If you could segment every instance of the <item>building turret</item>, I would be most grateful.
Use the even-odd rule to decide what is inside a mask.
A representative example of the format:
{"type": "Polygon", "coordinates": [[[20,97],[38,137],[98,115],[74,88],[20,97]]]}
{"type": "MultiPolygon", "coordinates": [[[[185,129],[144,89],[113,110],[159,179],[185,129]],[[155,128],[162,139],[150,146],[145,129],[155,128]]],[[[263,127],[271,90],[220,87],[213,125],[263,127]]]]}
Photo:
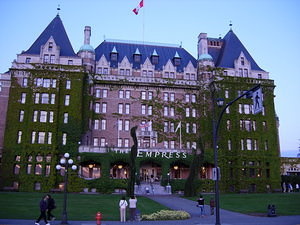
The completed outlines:
{"type": "Polygon", "coordinates": [[[95,52],[94,48],[90,45],[91,27],[89,26],[85,26],[84,33],[84,45],[81,46],[79,50],[78,54],[82,59],[83,65],[84,65],[86,70],[90,72],[94,72],[95,58],[95,52]]]}

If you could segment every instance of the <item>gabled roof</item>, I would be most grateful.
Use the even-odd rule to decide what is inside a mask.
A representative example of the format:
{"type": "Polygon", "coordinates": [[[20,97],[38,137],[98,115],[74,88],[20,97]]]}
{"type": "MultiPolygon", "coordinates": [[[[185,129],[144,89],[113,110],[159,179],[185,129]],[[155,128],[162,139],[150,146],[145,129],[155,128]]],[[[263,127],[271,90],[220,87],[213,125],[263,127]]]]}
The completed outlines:
{"type": "Polygon", "coordinates": [[[190,60],[194,67],[197,68],[197,60],[182,47],[164,45],[157,43],[146,43],[132,42],[128,41],[128,42],[113,40],[105,40],[95,49],[96,59],[97,62],[103,54],[109,62],[110,61],[110,65],[117,67],[117,63],[121,62],[126,55],[129,61],[129,62],[133,64],[133,68],[140,69],[142,63],[143,65],[145,61],[148,57],[151,61],[151,57],[155,51],[159,57],[158,64],[155,64],[155,70],[162,70],[168,61],[170,59],[174,66],[173,60],[175,53],[179,54],[181,58],[181,62],[179,66],[177,66],[177,72],[183,72],[183,68],[187,66],[190,60]],[[118,53],[118,61],[116,62],[110,60],[110,53],[114,46],[118,53]],[[140,63],[134,62],[133,57],[137,49],[139,50],[139,54],[141,55],[141,59],[140,63]]]}
{"type": "Polygon", "coordinates": [[[27,51],[23,52],[26,54],[40,54],[40,52],[41,46],[45,44],[49,39],[52,36],[55,42],[60,48],[60,56],[77,56],[74,51],[72,46],[70,42],[64,27],[59,15],[57,15],[40,35],[27,51]]]}
{"type": "Polygon", "coordinates": [[[234,68],[234,60],[238,59],[241,53],[242,52],[243,52],[247,60],[250,61],[252,70],[258,70],[263,71],[257,64],[255,61],[241,42],[232,30],[230,30],[224,37],[222,40],[223,44],[221,49],[212,47],[208,49],[208,53],[213,57],[215,64],[216,67],[229,68],[234,68]]]}

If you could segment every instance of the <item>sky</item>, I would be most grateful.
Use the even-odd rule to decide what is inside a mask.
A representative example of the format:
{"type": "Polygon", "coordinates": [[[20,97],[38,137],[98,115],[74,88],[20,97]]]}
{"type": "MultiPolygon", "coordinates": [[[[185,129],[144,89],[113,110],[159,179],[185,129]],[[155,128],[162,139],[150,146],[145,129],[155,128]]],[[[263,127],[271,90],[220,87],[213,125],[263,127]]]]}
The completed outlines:
{"type": "Polygon", "coordinates": [[[299,43],[300,37],[300,1],[296,0],[151,0],[144,0],[144,7],[140,9],[139,14],[135,15],[132,10],[139,4],[140,0],[0,0],[0,26],[1,30],[0,39],[0,74],[8,71],[12,62],[22,50],[27,50],[56,15],[58,5],[61,5],[59,13],[75,52],[83,45],[83,36],[84,26],[92,26],[91,45],[95,48],[105,39],[116,39],[175,44],[181,45],[197,59],[197,38],[200,33],[207,33],[208,37],[224,37],[230,29],[229,25],[231,20],[233,30],[257,63],[262,69],[270,73],[269,78],[275,81],[275,107],[280,123],[279,131],[280,139],[281,156],[295,157],[299,151],[300,141],[300,83],[300,73],[298,69],[300,47],[299,43]]]}

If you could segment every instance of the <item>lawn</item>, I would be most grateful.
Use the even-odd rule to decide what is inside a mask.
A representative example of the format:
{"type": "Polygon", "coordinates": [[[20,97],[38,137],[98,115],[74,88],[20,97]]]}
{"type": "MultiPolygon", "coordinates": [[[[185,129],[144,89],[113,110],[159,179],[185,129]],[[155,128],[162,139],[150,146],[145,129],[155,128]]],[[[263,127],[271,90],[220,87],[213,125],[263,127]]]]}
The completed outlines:
{"type": "MultiPolygon", "coordinates": [[[[118,204],[121,197],[120,195],[99,195],[77,194],[70,193],[68,196],[67,208],[68,216],[68,220],[95,220],[95,216],[98,211],[103,214],[103,220],[119,220],[119,209],[118,204]]],[[[39,202],[44,194],[38,193],[0,192],[0,219],[36,219],[39,215],[39,202]]],[[[167,208],[147,198],[142,197],[138,197],[138,202],[137,206],[142,214],[148,214],[167,208]]],[[[57,219],[60,220],[62,211],[63,199],[63,194],[52,194],[52,197],[55,199],[57,207],[53,212],[57,219]]]]}
{"type": "MultiPolygon", "coordinates": [[[[228,210],[238,212],[246,214],[267,214],[267,208],[269,204],[275,205],[276,209],[276,215],[300,215],[300,193],[277,193],[269,194],[264,193],[260,194],[220,194],[220,208],[228,210]]],[[[209,204],[210,197],[215,197],[212,195],[203,195],[206,201],[205,204],[209,204]]],[[[197,198],[188,198],[194,200],[197,198]]]]}

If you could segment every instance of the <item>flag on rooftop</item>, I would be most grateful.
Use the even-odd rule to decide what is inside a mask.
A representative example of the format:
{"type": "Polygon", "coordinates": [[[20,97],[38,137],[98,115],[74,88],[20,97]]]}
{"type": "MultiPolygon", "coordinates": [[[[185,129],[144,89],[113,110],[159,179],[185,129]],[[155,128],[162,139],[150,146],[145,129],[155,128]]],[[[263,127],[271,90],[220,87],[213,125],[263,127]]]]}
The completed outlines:
{"type": "Polygon", "coordinates": [[[132,10],[137,16],[140,9],[141,8],[143,7],[144,3],[143,1],[145,0],[141,0],[138,6],[132,10]]]}

